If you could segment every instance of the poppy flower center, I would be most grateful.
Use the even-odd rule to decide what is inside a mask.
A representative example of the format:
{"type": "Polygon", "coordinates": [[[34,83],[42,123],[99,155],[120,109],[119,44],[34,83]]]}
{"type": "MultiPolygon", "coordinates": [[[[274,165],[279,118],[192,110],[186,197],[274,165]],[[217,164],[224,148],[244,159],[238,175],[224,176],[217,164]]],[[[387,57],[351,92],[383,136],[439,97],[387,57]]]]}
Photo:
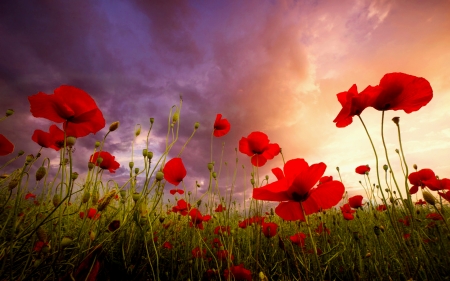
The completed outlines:
{"type": "Polygon", "coordinates": [[[308,198],[309,194],[309,193],[304,194],[300,194],[296,192],[293,192],[291,195],[291,196],[293,200],[294,201],[298,202],[302,202],[306,200],[308,198]]]}

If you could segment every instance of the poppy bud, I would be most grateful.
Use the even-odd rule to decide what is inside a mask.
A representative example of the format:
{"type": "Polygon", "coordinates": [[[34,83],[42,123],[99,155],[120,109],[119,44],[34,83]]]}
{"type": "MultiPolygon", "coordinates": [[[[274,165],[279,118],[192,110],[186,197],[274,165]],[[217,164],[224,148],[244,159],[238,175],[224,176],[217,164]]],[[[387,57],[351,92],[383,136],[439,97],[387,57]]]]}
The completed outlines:
{"type": "Polygon", "coordinates": [[[86,193],[85,191],[82,197],[82,203],[87,203],[89,201],[90,197],[90,193],[86,191],[86,193]]]}
{"type": "Polygon", "coordinates": [[[76,138],[72,136],[70,136],[66,138],[66,143],[67,147],[72,147],[74,146],[76,142],[76,138]]]}
{"type": "Polygon", "coordinates": [[[253,187],[255,184],[255,180],[252,178],[250,181],[253,187]]]}
{"type": "Polygon", "coordinates": [[[91,201],[94,206],[98,204],[99,197],[99,193],[100,192],[96,191],[92,193],[92,196],[91,201]]]}
{"type": "Polygon", "coordinates": [[[150,118],[150,123],[153,124],[154,122],[154,118],[150,118]]]}
{"type": "Polygon", "coordinates": [[[145,158],[147,155],[148,150],[147,149],[143,149],[142,154],[145,158]]]}
{"type": "Polygon", "coordinates": [[[33,154],[29,154],[31,155],[27,155],[26,159],[26,163],[28,164],[32,161],[33,161],[35,157],[34,156],[33,154]]]}
{"type": "Polygon", "coordinates": [[[339,173],[339,167],[336,167],[336,169],[339,173]]]}
{"type": "Polygon", "coordinates": [[[217,176],[217,174],[218,173],[214,172],[213,171],[212,176],[215,180],[217,176]]]}
{"type": "Polygon", "coordinates": [[[21,150],[18,152],[18,156],[20,156],[24,154],[24,152],[25,151],[21,150]]]}
{"type": "Polygon", "coordinates": [[[103,158],[102,157],[98,157],[96,161],[98,163],[96,164],[101,164],[103,162],[103,158]]]}
{"type": "Polygon", "coordinates": [[[131,170],[134,166],[134,162],[129,162],[129,166],[131,170]]]}
{"type": "Polygon", "coordinates": [[[14,114],[14,110],[12,109],[7,109],[6,112],[6,116],[8,117],[14,114]]]}
{"type": "Polygon", "coordinates": [[[427,191],[423,191],[423,197],[426,202],[433,206],[435,205],[436,201],[434,197],[431,193],[427,191]]]}
{"type": "Polygon", "coordinates": [[[66,236],[62,238],[61,243],[61,247],[64,248],[72,244],[73,240],[73,238],[68,236],[66,236]]]}
{"type": "Polygon", "coordinates": [[[192,194],[192,192],[190,191],[188,191],[188,196],[191,196],[192,194]]]}
{"type": "Polygon", "coordinates": [[[96,141],[95,144],[95,148],[98,148],[100,145],[100,141],[96,141]]]}
{"type": "Polygon", "coordinates": [[[73,172],[71,175],[71,179],[74,180],[76,180],[77,179],[79,174],[77,172],[73,172]]]}
{"type": "Polygon", "coordinates": [[[111,132],[116,131],[114,130],[118,129],[119,125],[119,121],[116,121],[114,122],[110,125],[109,130],[111,132]]]}
{"type": "Polygon", "coordinates": [[[388,166],[389,165],[385,164],[383,166],[384,171],[387,171],[388,170],[388,166]]]}
{"type": "Polygon", "coordinates": [[[135,130],[135,135],[136,137],[140,135],[141,131],[141,125],[139,124],[135,125],[139,127],[135,130]]]}
{"type": "Polygon", "coordinates": [[[41,168],[40,166],[36,172],[36,181],[40,181],[46,174],[46,172],[47,172],[45,167],[41,166],[41,168]]]}
{"type": "Polygon", "coordinates": [[[160,181],[164,179],[164,173],[162,171],[158,171],[155,176],[155,179],[158,181],[160,181]]]}
{"type": "Polygon", "coordinates": [[[123,189],[119,191],[120,196],[123,198],[127,197],[126,196],[126,190],[123,190],[123,189]]]}
{"type": "Polygon", "coordinates": [[[198,129],[200,124],[198,123],[200,122],[196,122],[194,125],[194,129],[197,130],[198,129]]]}
{"type": "Polygon", "coordinates": [[[264,274],[263,272],[260,272],[259,275],[258,274],[260,280],[263,281],[268,281],[268,279],[264,274]]]}
{"type": "Polygon", "coordinates": [[[202,202],[201,198],[200,200],[197,201],[197,205],[199,208],[202,202]]]}
{"type": "Polygon", "coordinates": [[[40,225],[36,231],[37,238],[41,241],[45,243],[46,241],[47,243],[48,236],[47,231],[41,226],[40,225]]]}
{"type": "Polygon", "coordinates": [[[413,164],[413,168],[417,171],[418,168],[416,164],[413,164]]]}
{"type": "Polygon", "coordinates": [[[95,164],[91,162],[88,162],[88,169],[91,170],[95,167],[95,164]]]}
{"type": "Polygon", "coordinates": [[[391,119],[393,120],[392,121],[396,124],[398,125],[399,123],[400,117],[395,117],[391,119]]]}
{"type": "Polygon", "coordinates": [[[139,172],[139,168],[135,168],[134,172],[135,170],[135,174],[138,174],[139,172]]]}
{"type": "Polygon", "coordinates": [[[209,162],[207,166],[209,171],[212,171],[214,167],[214,163],[212,161],[210,164],[209,162]]]}
{"type": "Polygon", "coordinates": [[[393,197],[390,197],[389,199],[392,205],[393,203],[394,205],[395,199],[393,197]]]}
{"type": "Polygon", "coordinates": [[[140,193],[136,192],[134,193],[133,193],[132,197],[134,202],[137,202],[138,201],[140,197],[140,193]]]}
{"type": "Polygon", "coordinates": [[[93,241],[95,238],[96,237],[96,233],[93,231],[89,231],[89,234],[88,232],[90,240],[93,241]]]}
{"type": "Polygon", "coordinates": [[[395,151],[398,155],[399,154],[399,150],[397,149],[395,149],[395,151]]]}
{"type": "Polygon", "coordinates": [[[147,153],[147,159],[148,157],[150,161],[151,160],[153,156],[153,152],[149,151],[147,153]]]}
{"type": "Polygon", "coordinates": [[[61,198],[59,194],[55,194],[53,197],[52,202],[54,206],[55,207],[56,207],[60,204],[61,200],[61,198]]]}
{"type": "Polygon", "coordinates": [[[11,190],[12,190],[17,186],[19,182],[18,178],[14,178],[13,180],[12,178],[8,185],[8,189],[11,190]]]}
{"type": "Polygon", "coordinates": [[[179,120],[179,112],[175,112],[172,117],[172,122],[175,123],[179,120]]]}

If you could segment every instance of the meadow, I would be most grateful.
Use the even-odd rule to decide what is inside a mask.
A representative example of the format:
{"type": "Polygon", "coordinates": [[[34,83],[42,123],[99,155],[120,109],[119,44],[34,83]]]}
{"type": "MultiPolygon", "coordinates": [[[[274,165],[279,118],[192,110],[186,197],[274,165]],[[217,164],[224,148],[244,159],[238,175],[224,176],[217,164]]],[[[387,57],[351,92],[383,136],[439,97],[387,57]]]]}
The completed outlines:
{"type": "MultiPolygon", "coordinates": [[[[54,122],[48,131],[36,130],[31,139],[45,149],[60,151],[59,169],[50,173],[50,161],[22,151],[13,153],[14,145],[0,134],[0,280],[314,280],[450,280],[450,238],[449,219],[450,179],[437,177],[431,169],[418,169],[415,164],[408,162],[402,147],[399,117],[392,120],[398,129],[399,150],[388,152],[384,139],[384,111],[401,110],[415,114],[433,98],[432,88],[426,79],[402,73],[387,73],[378,86],[369,86],[359,93],[355,84],[347,91],[336,94],[342,108],[334,121],[338,128],[349,126],[356,118],[364,125],[362,113],[368,106],[380,111],[384,151],[377,151],[372,143],[376,168],[355,163],[355,177],[362,178],[363,194],[348,197],[343,180],[324,175],[326,163],[310,163],[300,155],[294,159],[285,159],[279,144],[271,143],[266,133],[255,131],[240,139],[237,152],[251,157],[252,171],[245,179],[248,183],[247,197],[252,197],[241,209],[233,196],[233,188],[227,193],[220,193],[219,182],[226,179],[220,171],[221,163],[204,163],[206,192],[199,192],[199,186],[185,186],[183,180],[188,173],[183,163],[183,152],[201,124],[193,124],[192,134],[178,151],[172,151],[179,134],[182,103],[172,107],[168,114],[165,152],[154,158],[153,148],[148,145],[155,120],[149,119],[148,129],[135,128],[134,137],[147,133],[147,147],[141,151],[133,151],[133,157],[144,159],[144,167],[135,167],[134,162],[119,163],[105,144],[106,138],[120,128],[120,122],[113,122],[101,141],[92,144],[92,154],[80,156],[89,159],[83,179],[72,169],[77,139],[99,131],[106,126],[102,113],[93,99],[82,90],[72,86],[61,86],[50,95],[39,93],[29,97],[31,115],[37,118],[45,118],[54,122]],[[268,178],[259,176],[258,169],[275,157],[283,157],[284,166],[272,170],[276,180],[269,183],[268,178]],[[103,180],[104,173],[113,173],[123,165],[129,166],[129,180],[120,186],[115,180],[103,180]],[[394,157],[400,161],[402,174],[395,174],[388,159],[394,157]],[[3,172],[13,163],[21,162],[22,167],[7,174],[3,172]],[[380,152],[386,157],[388,163],[378,163],[380,152]],[[29,173],[34,166],[36,174],[29,173]]],[[[219,113],[211,130],[211,141],[227,134],[232,125],[219,113]]],[[[15,112],[8,108],[2,123],[15,112]]],[[[373,142],[367,130],[368,142],[373,142]]],[[[232,178],[233,186],[240,184],[232,178]]]]}

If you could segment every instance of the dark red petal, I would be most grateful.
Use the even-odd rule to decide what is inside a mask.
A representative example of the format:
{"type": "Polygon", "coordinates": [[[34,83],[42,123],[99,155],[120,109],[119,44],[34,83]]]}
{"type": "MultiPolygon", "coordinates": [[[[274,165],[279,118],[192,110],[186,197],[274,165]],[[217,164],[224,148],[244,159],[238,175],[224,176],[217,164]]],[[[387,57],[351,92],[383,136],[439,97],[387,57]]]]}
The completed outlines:
{"type": "Polygon", "coordinates": [[[287,188],[285,180],[284,179],[279,181],[274,182],[262,187],[253,189],[253,198],[258,200],[275,201],[287,201],[292,199],[289,196],[286,192],[287,188]]]}
{"type": "Polygon", "coordinates": [[[253,166],[258,167],[262,167],[267,161],[267,159],[262,155],[261,155],[256,154],[251,157],[251,162],[253,166]]]}
{"type": "Polygon", "coordinates": [[[240,152],[249,156],[253,156],[255,153],[250,150],[250,148],[249,143],[247,138],[244,137],[243,136],[239,142],[239,150],[240,152]]]}
{"type": "Polygon", "coordinates": [[[422,185],[422,182],[428,180],[430,180],[436,178],[435,175],[435,173],[430,169],[422,169],[418,171],[411,173],[408,177],[410,184],[417,185],[422,185]]]}
{"type": "Polygon", "coordinates": [[[356,173],[363,175],[365,175],[365,173],[370,171],[370,167],[369,167],[366,165],[360,165],[362,166],[358,166],[355,170],[356,173]]]}
{"type": "Polygon", "coordinates": [[[304,170],[296,176],[292,183],[287,193],[291,195],[295,193],[301,196],[305,196],[316,184],[323,175],[326,169],[326,166],[323,162],[311,165],[308,169],[304,170]]]}
{"type": "Polygon", "coordinates": [[[418,192],[418,185],[413,185],[410,189],[410,191],[409,189],[410,194],[414,194],[418,192]]]}
{"type": "Polygon", "coordinates": [[[105,120],[101,111],[97,108],[98,109],[93,109],[80,115],[70,120],[72,121],[68,123],[64,123],[64,128],[67,132],[67,136],[73,136],[78,138],[83,137],[91,133],[95,133],[105,127],[105,120]]]}
{"type": "Polygon", "coordinates": [[[176,157],[170,160],[166,163],[163,169],[164,177],[168,182],[175,185],[176,186],[183,180],[187,173],[181,158],[176,157]]]}
{"type": "Polygon", "coordinates": [[[269,140],[267,135],[261,132],[257,131],[256,132],[252,132],[247,138],[250,150],[255,154],[260,154],[264,152],[269,144],[269,140]]]}
{"type": "Polygon", "coordinates": [[[173,189],[169,191],[171,193],[169,194],[175,195],[175,194],[177,191],[177,189],[173,189]]]}
{"type": "Polygon", "coordinates": [[[289,201],[287,202],[281,202],[275,209],[275,213],[283,219],[286,220],[293,221],[298,220],[305,221],[299,202],[289,201]]]}
{"type": "Polygon", "coordinates": [[[352,197],[351,197],[347,200],[349,200],[349,205],[353,208],[358,208],[362,206],[362,204],[363,196],[359,195],[357,195],[352,197]]]}
{"type": "Polygon", "coordinates": [[[221,137],[227,134],[230,130],[230,124],[228,120],[226,119],[221,119],[222,115],[221,114],[217,114],[216,120],[214,124],[214,131],[213,133],[215,137],[221,137]]]}
{"type": "Polygon", "coordinates": [[[28,97],[30,104],[30,111],[34,117],[40,117],[45,118],[54,122],[59,123],[64,122],[68,118],[74,114],[73,110],[67,106],[61,98],[55,97],[55,95],[48,95],[44,93],[40,92],[38,94],[28,97]]]}
{"type": "Polygon", "coordinates": [[[267,159],[270,160],[272,159],[279,154],[280,150],[280,148],[278,144],[269,144],[266,149],[263,153],[262,155],[267,159]]]}
{"type": "Polygon", "coordinates": [[[273,167],[272,172],[276,177],[278,181],[279,180],[284,179],[284,175],[282,170],[279,168],[274,168],[273,167]]]}
{"type": "Polygon", "coordinates": [[[334,206],[340,202],[345,191],[344,185],[339,181],[330,181],[332,182],[327,182],[323,184],[318,188],[311,190],[309,198],[312,198],[321,209],[328,209],[334,206]]]}
{"type": "Polygon", "coordinates": [[[14,148],[13,142],[12,144],[6,137],[1,134],[0,135],[0,156],[4,156],[9,154],[13,152],[14,148]]]}

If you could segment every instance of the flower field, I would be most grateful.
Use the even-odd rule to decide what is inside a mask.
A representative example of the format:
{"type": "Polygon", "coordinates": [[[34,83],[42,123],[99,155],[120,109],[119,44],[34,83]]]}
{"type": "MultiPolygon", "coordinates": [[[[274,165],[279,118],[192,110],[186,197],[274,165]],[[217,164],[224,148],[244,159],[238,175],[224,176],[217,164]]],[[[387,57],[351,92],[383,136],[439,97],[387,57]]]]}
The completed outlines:
{"type": "MultiPolygon", "coordinates": [[[[40,158],[40,153],[14,152],[14,144],[0,133],[0,280],[302,280],[450,280],[450,233],[449,222],[450,180],[436,175],[431,168],[419,169],[416,164],[407,162],[407,152],[402,149],[400,120],[397,116],[392,120],[398,129],[399,148],[394,156],[389,154],[384,141],[385,111],[400,110],[414,114],[433,99],[433,90],[426,79],[402,73],[388,73],[381,78],[379,85],[366,87],[360,94],[354,84],[349,90],[336,95],[342,107],[334,121],[337,128],[348,127],[356,117],[363,125],[376,160],[375,168],[355,163],[355,178],[362,179],[364,193],[349,197],[344,181],[325,174],[326,163],[311,163],[302,158],[284,159],[281,144],[272,143],[264,132],[252,131],[238,142],[239,152],[251,158],[252,171],[247,177],[249,187],[246,192],[252,198],[242,212],[233,196],[233,189],[227,194],[220,193],[219,182],[227,179],[220,172],[220,163],[203,163],[205,174],[209,181],[205,192],[200,192],[197,186],[186,186],[183,179],[190,174],[183,162],[183,152],[201,125],[194,123],[192,134],[179,151],[175,151],[182,115],[182,101],[169,111],[165,152],[157,158],[148,144],[154,122],[150,117],[147,134],[147,147],[141,151],[133,151],[135,159],[142,157],[145,167],[135,167],[134,162],[119,163],[104,141],[120,127],[119,122],[112,122],[101,140],[92,144],[92,155],[73,155],[77,139],[102,130],[107,125],[102,112],[92,97],[82,90],[72,86],[60,86],[52,94],[38,93],[28,97],[31,115],[53,121],[47,132],[37,129],[30,138],[43,149],[52,149],[60,152],[59,170],[50,172],[50,160],[40,158]],[[363,111],[370,107],[380,112],[384,151],[377,151],[362,118],[363,111]],[[282,157],[284,166],[271,169],[277,180],[270,182],[257,171],[276,157],[282,157]],[[119,167],[129,165],[130,178],[120,186],[116,181],[103,179],[104,174],[114,174],[119,167]],[[87,163],[85,171],[74,171],[73,157],[84,157],[87,163]],[[395,174],[389,160],[392,156],[400,159],[402,173],[395,174]],[[11,163],[21,162],[22,167],[9,173],[4,173],[11,163]],[[378,156],[384,154],[388,163],[379,163],[378,156]]],[[[211,142],[227,134],[232,126],[225,117],[218,113],[211,132],[211,142]]],[[[5,122],[15,112],[9,108],[1,121],[5,122]]],[[[139,126],[134,133],[135,138],[142,133],[139,126]]]]}

